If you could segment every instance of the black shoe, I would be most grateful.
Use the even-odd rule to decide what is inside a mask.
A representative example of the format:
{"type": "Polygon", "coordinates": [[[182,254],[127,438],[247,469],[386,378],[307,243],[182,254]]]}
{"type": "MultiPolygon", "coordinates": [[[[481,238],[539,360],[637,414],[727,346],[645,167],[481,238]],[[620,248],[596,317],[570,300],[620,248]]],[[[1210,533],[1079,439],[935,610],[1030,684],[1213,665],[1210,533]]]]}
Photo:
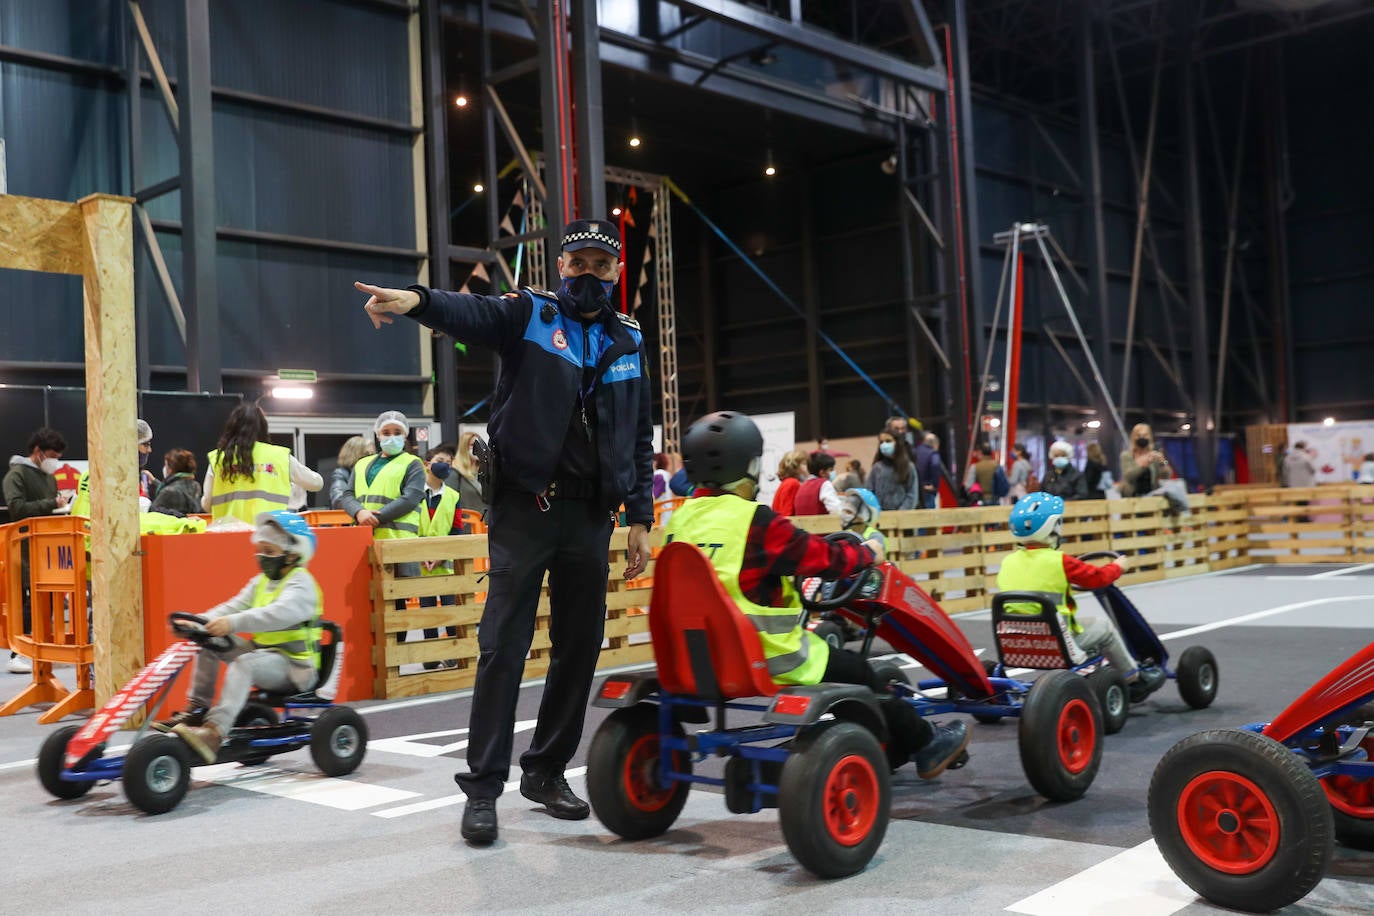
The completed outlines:
{"type": "Polygon", "coordinates": [[[579,820],[587,818],[590,812],[589,805],[573,793],[562,773],[552,774],[548,773],[526,772],[522,777],[520,787],[521,794],[526,798],[544,805],[549,814],[560,819],[579,820]]]}
{"type": "Polygon", "coordinates": [[[474,845],[490,845],[498,838],[498,825],[496,809],[496,800],[492,798],[473,798],[467,800],[463,813],[460,832],[463,838],[474,845]]]}
{"type": "Polygon", "coordinates": [[[965,752],[969,740],[969,736],[966,724],[960,720],[944,725],[935,725],[935,737],[916,753],[913,758],[919,776],[924,779],[931,779],[956,763],[965,752]]]}
{"type": "Polygon", "coordinates": [[[1167,681],[1167,675],[1160,667],[1149,666],[1139,670],[1137,679],[1128,683],[1128,691],[1131,704],[1141,702],[1158,689],[1167,681]]]}

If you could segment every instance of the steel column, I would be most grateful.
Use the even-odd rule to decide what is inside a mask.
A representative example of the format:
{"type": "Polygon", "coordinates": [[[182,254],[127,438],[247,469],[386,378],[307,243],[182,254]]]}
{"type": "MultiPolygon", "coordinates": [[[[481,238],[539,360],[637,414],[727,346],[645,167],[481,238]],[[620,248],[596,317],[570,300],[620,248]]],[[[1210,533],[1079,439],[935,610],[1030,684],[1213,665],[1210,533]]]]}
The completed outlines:
{"type": "Polygon", "coordinates": [[[187,390],[222,393],[222,368],[220,347],[216,265],[216,224],[209,26],[209,0],[184,0],[182,8],[184,35],[178,50],[179,84],[177,88],[179,115],[179,137],[184,300],[187,306],[187,390]]]}
{"type": "Polygon", "coordinates": [[[905,122],[898,122],[897,171],[902,199],[898,199],[901,278],[901,293],[903,304],[906,352],[910,369],[907,402],[918,417],[921,413],[915,304],[915,276],[912,223],[913,204],[919,208],[919,204],[907,185],[910,169],[910,136],[905,122]]]}
{"type": "Polygon", "coordinates": [[[704,413],[720,409],[717,369],[717,351],[716,330],[718,326],[717,301],[715,286],[716,281],[709,233],[701,231],[698,256],[700,281],[699,288],[702,349],[702,382],[705,394],[704,413]]]}
{"type": "MultiPolygon", "coordinates": [[[[449,219],[450,191],[447,161],[447,107],[443,51],[443,23],[439,8],[441,0],[421,0],[419,14],[423,104],[423,117],[428,126],[424,146],[427,182],[429,270],[429,286],[440,289],[452,289],[451,262],[448,256],[451,232],[449,219]]],[[[435,378],[434,397],[444,441],[455,441],[458,433],[457,376],[456,358],[452,338],[443,335],[432,338],[435,378]]],[[[489,197],[495,197],[495,187],[487,191],[489,197]]]]}
{"type": "Polygon", "coordinates": [[[1196,11],[1181,8],[1176,24],[1179,74],[1180,152],[1183,170],[1185,260],[1187,267],[1189,304],[1191,315],[1193,393],[1197,460],[1201,483],[1209,491],[1215,480],[1216,446],[1217,433],[1211,394],[1210,349],[1210,332],[1205,280],[1196,117],[1195,61],[1196,11]]]}
{"type": "MultiPolygon", "coordinates": [[[[136,194],[142,187],[142,159],[141,146],[142,124],[140,68],[141,64],[140,42],[135,23],[138,11],[135,6],[129,6],[130,21],[126,32],[126,89],[128,109],[128,118],[130,194],[136,194]]],[[[135,290],[135,321],[137,390],[142,391],[151,388],[150,349],[148,319],[148,291],[147,274],[139,244],[135,243],[133,263],[135,290]]],[[[143,231],[141,224],[135,227],[135,240],[143,231]]]]}
{"type": "MultiPolygon", "coordinates": [[[[1094,39],[1095,13],[1091,4],[1083,4],[1078,24],[1078,99],[1084,185],[1084,211],[1088,252],[1089,295],[1094,301],[1097,324],[1095,341],[1099,368],[1104,379],[1112,376],[1111,330],[1103,204],[1101,163],[1097,109],[1096,77],[1094,63],[1094,39]]],[[[1097,436],[1105,454],[1114,455],[1120,450],[1114,429],[1104,421],[1097,436]]],[[[1094,400],[1099,418],[1104,420],[1115,413],[1105,390],[1099,390],[1094,400]]]]}
{"type": "Polygon", "coordinates": [[[799,177],[803,184],[800,197],[801,211],[801,244],[802,302],[805,314],[804,340],[807,381],[806,438],[819,439],[822,435],[822,412],[820,350],[816,332],[820,322],[820,308],[818,296],[815,265],[816,253],[815,247],[813,191],[808,175],[804,174],[799,177]]]}
{"type": "Polygon", "coordinates": [[[543,203],[549,254],[547,276],[543,281],[553,289],[560,283],[554,254],[560,251],[562,229],[574,211],[572,188],[572,115],[568,92],[566,40],[566,0],[539,0],[537,13],[539,29],[538,44],[543,136],[543,184],[549,193],[543,203]]]}
{"type": "Polygon", "coordinates": [[[609,218],[606,202],[602,81],[597,0],[572,0],[574,16],[572,64],[574,73],[576,118],[577,216],[590,219],[609,218]]]}
{"type": "Polygon", "coordinates": [[[1282,46],[1273,43],[1265,48],[1265,60],[1260,69],[1264,83],[1262,94],[1274,103],[1265,107],[1264,164],[1264,196],[1269,300],[1274,347],[1272,356],[1276,383],[1277,422],[1288,423],[1296,418],[1296,386],[1293,381],[1294,358],[1289,280],[1287,260],[1286,212],[1291,200],[1287,169],[1288,151],[1286,110],[1283,95],[1284,87],[1282,46]]]}

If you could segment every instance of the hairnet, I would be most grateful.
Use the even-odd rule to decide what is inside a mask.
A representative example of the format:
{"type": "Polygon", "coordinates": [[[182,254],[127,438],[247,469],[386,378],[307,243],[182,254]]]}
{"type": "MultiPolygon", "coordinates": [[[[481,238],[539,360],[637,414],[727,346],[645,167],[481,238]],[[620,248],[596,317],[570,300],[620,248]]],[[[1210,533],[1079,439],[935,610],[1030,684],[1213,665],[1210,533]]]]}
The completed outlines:
{"type": "Polygon", "coordinates": [[[378,417],[374,425],[374,432],[379,434],[384,425],[390,423],[397,423],[402,426],[406,434],[410,433],[408,421],[404,414],[398,411],[384,411],[378,417]]]}
{"type": "Polygon", "coordinates": [[[151,441],[153,437],[153,432],[151,427],[144,419],[137,419],[137,440],[140,445],[151,441]]]}

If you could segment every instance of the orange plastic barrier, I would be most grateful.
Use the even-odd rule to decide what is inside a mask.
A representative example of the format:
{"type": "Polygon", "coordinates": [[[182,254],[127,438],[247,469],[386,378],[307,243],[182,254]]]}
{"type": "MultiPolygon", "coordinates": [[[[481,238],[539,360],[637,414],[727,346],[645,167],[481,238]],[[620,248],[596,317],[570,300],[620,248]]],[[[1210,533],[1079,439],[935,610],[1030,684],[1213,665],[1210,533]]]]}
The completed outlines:
{"type": "Polygon", "coordinates": [[[655,527],[663,527],[664,523],[663,516],[680,507],[690,497],[674,497],[670,499],[654,503],[654,523],[655,527]]]}
{"type": "MultiPolygon", "coordinates": [[[[467,534],[486,534],[489,528],[484,521],[483,513],[469,509],[459,509],[461,518],[467,529],[467,534]]],[[[473,572],[486,572],[490,570],[490,558],[473,559],[473,572]]],[[[487,592],[475,592],[474,601],[478,603],[485,602],[487,592]]]]}
{"type": "Polygon", "coordinates": [[[95,706],[93,683],[94,648],[90,635],[88,614],[85,541],[88,522],[84,517],[44,516],[9,524],[5,542],[6,566],[11,573],[5,580],[8,641],[11,648],[32,661],[32,681],[24,690],[0,707],[0,717],[39,703],[55,703],[37,718],[40,724],[50,724],[70,713],[95,706]],[[31,634],[23,633],[23,607],[22,558],[24,549],[30,553],[31,634]],[[53,663],[75,663],[77,690],[70,690],[53,675],[53,663]]]}
{"type": "MultiPolygon", "coordinates": [[[[151,536],[143,536],[144,658],[152,659],[175,640],[166,616],[173,611],[199,613],[236,595],[257,571],[248,531],[151,536]]],[[[344,666],[337,699],[342,702],[373,697],[376,673],[373,666],[369,550],[372,540],[371,528],[351,526],[317,529],[318,549],[308,568],[323,592],[325,617],[340,624],[344,632],[344,666]]],[[[181,708],[191,680],[188,670],[177,681],[163,711],[181,708]]]]}
{"type": "Polygon", "coordinates": [[[354,519],[344,510],[312,510],[302,513],[303,517],[312,528],[329,527],[350,526],[355,524],[354,519]]]}

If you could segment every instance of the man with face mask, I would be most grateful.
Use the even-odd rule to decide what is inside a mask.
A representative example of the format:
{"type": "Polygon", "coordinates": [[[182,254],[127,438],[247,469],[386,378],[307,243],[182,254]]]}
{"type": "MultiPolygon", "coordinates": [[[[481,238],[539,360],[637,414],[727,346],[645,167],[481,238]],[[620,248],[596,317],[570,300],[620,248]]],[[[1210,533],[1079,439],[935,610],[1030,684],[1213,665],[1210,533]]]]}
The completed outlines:
{"type": "Polygon", "coordinates": [[[534,630],[541,583],[549,572],[551,662],[531,746],[521,757],[521,793],[560,819],[584,819],[590,807],[573,793],[562,773],[581,739],[586,704],[603,640],[609,541],[617,509],[623,502],[629,526],[627,580],[642,573],[649,557],[648,531],[653,522],[651,392],[639,324],[612,309],[609,296],[621,274],[619,231],[610,220],[576,220],[565,227],[558,267],[563,281],[557,291],[526,289],[496,298],[415,287],[403,290],[354,284],[370,297],[363,308],[377,329],[401,314],[470,344],[490,346],[502,356],[489,427],[497,462],[497,486],[489,506],[490,588],[479,630],[480,654],[470,720],[468,771],[454,777],[468,797],[462,820],[462,836],[480,846],[497,839],[496,801],[509,775],[518,689],[534,630]]]}
{"type": "MultiPolygon", "coordinates": [[[[59,469],[66,444],[63,434],[44,426],[34,432],[27,441],[27,455],[13,455],[2,483],[3,495],[9,513],[8,522],[16,522],[33,517],[52,514],[55,510],[66,506],[67,498],[59,494],[53,474],[59,469]]],[[[26,635],[31,632],[31,607],[29,591],[29,557],[26,549],[22,555],[23,605],[23,630],[26,635]]],[[[29,673],[31,666],[23,657],[11,652],[8,667],[10,673],[29,673]]]]}
{"type": "MultiPolygon", "coordinates": [[[[138,419],[136,425],[139,471],[139,511],[149,511],[160,481],[146,468],[152,448],[153,432],[150,425],[144,419],[138,419]]],[[[91,513],[90,506],[90,489],[89,470],[81,474],[78,482],[76,495],[72,501],[71,515],[89,517],[91,513]]]]}

